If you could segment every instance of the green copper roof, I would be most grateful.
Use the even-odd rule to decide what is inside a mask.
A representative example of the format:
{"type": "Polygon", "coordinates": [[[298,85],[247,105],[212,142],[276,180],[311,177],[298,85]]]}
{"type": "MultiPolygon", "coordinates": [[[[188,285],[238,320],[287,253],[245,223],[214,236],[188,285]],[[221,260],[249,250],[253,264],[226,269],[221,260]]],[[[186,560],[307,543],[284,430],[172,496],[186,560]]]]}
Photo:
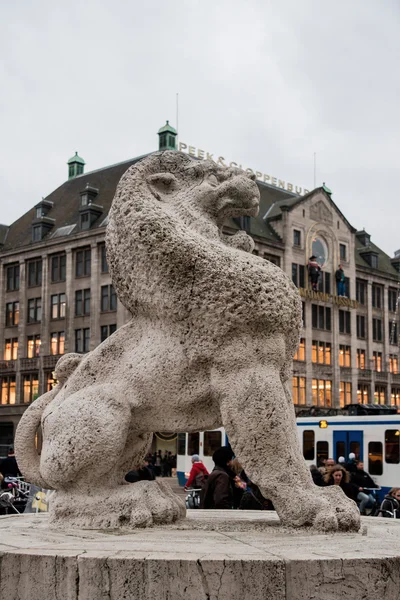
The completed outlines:
{"type": "Polygon", "coordinates": [[[67,162],[67,164],[75,163],[79,163],[84,165],[85,163],[84,159],[79,156],[77,152],[75,152],[75,156],[71,157],[67,162]]]}
{"type": "Polygon", "coordinates": [[[161,128],[159,129],[158,134],[160,134],[165,132],[169,132],[175,134],[177,134],[177,131],[173,127],[169,125],[169,121],[167,120],[165,125],[161,128]]]}
{"type": "Polygon", "coordinates": [[[332,195],[332,193],[333,193],[331,189],[328,188],[325,184],[324,182],[322,187],[327,194],[332,195]]]}

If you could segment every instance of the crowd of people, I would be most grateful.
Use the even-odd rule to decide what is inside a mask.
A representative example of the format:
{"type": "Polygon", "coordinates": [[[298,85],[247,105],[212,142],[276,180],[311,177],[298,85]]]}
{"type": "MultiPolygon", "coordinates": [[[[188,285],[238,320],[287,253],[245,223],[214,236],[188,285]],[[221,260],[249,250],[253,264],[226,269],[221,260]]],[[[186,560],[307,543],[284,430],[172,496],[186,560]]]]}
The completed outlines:
{"type": "MultiPolygon", "coordinates": [[[[192,456],[192,467],[185,487],[186,491],[194,488],[200,490],[200,508],[207,509],[273,510],[273,505],[268,499],[264,498],[260,490],[248,477],[230,447],[221,447],[213,453],[214,468],[210,474],[197,454],[192,456]]],[[[310,470],[314,483],[318,486],[338,485],[343,490],[344,494],[356,502],[361,514],[366,514],[367,508],[371,509],[370,514],[378,514],[383,517],[400,518],[400,488],[392,488],[386,496],[381,506],[378,506],[374,491],[378,487],[369,474],[364,469],[363,461],[357,460],[354,453],[350,453],[347,462],[344,457],[339,457],[337,464],[333,458],[325,459],[320,469],[315,465],[311,465],[310,470]]]]}
{"type": "MultiPolygon", "coordinates": [[[[230,447],[226,446],[217,449],[212,456],[214,467],[210,474],[198,455],[194,454],[191,459],[192,467],[184,489],[200,489],[200,507],[206,509],[274,510],[272,503],[263,496],[259,488],[250,480],[230,447]]],[[[355,453],[350,453],[347,460],[339,456],[337,464],[332,457],[322,461],[322,466],[311,465],[310,470],[313,481],[318,486],[338,485],[346,495],[357,503],[361,514],[365,514],[368,508],[381,516],[391,518],[400,518],[400,487],[393,487],[385,497],[380,507],[377,506],[374,490],[378,487],[364,467],[364,463],[356,458],[355,453]]],[[[148,454],[140,467],[127,473],[125,480],[131,484],[142,480],[153,480],[157,477],[171,477],[176,469],[176,456],[170,451],[159,451],[148,454]]],[[[21,477],[13,449],[10,446],[7,457],[0,462],[0,488],[6,477],[21,477]]]]}
{"type": "Polygon", "coordinates": [[[196,488],[200,491],[200,508],[209,509],[231,509],[254,510],[273,510],[272,503],[263,496],[258,488],[247,476],[243,468],[230,447],[226,446],[217,449],[213,454],[212,458],[215,466],[210,474],[197,454],[192,456],[192,468],[184,489],[196,488]]]}
{"type": "Polygon", "coordinates": [[[173,473],[176,469],[176,455],[169,451],[165,450],[164,455],[160,449],[156,452],[147,454],[142,465],[136,469],[128,472],[124,479],[130,483],[142,480],[153,480],[157,477],[172,477],[173,473]]]}
{"type": "Polygon", "coordinates": [[[380,508],[377,505],[377,501],[373,491],[379,488],[365,469],[364,471],[364,463],[360,460],[356,460],[355,453],[350,453],[347,462],[345,457],[339,457],[336,465],[335,459],[329,458],[323,461],[323,465],[319,468],[315,465],[311,465],[310,470],[314,483],[318,486],[322,486],[337,485],[341,487],[346,496],[350,498],[356,502],[362,515],[366,513],[367,509],[371,510],[370,514],[374,514],[378,513],[387,517],[400,516],[400,488],[392,488],[386,496],[380,508]],[[398,514],[394,515],[395,510],[399,510],[398,514]]]}

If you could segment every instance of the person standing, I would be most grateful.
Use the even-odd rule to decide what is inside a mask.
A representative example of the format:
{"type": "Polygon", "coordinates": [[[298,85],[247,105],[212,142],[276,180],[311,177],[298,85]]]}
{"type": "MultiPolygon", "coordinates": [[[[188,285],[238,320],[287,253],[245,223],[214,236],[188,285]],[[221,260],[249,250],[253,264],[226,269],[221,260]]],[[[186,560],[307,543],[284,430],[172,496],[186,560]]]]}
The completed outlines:
{"type": "Polygon", "coordinates": [[[311,282],[312,290],[314,291],[318,291],[318,283],[320,275],[321,269],[320,265],[319,264],[316,259],[316,255],[312,255],[309,259],[308,265],[308,269],[309,277],[311,282]]]}
{"type": "Polygon", "coordinates": [[[339,264],[337,269],[335,273],[335,277],[337,286],[337,295],[341,297],[345,297],[346,296],[345,283],[345,276],[343,268],[341,264],[339,264]]]}

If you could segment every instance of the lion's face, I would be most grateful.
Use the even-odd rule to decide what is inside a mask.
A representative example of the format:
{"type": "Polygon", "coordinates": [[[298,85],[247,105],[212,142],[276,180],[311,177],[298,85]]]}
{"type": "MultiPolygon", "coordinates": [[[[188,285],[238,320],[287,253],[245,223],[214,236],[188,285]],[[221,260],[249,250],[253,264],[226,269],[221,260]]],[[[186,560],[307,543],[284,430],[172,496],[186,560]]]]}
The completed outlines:
{"type": "Polygon", "coordinates": [[[199,162],[177,153],[168,152],[160,156],[160,171],[153,170],[145,179],[148,187],[156,199],[177,207],[178,212],[184,208],[207,217],[220,226],[227,217],[254,216],[258,214],[260,194],[255,181],[255,177],[236,168],[223,168],[210,161],[199,162]]]}
{"type": "Polygon", "coordinates": [[[254,216],[258,214],[260,197],[258,188],[255,182],[254,177],[238,169],[230,168],[221,168],[209,161],[203,172],[189,189],[185,188],[178,190],[175,196],[170,201],[180,203],[182,194],[186,203],[189,201],[191,205],[210,216],[214,220],[221,225],[227,217],[254,216]]]}

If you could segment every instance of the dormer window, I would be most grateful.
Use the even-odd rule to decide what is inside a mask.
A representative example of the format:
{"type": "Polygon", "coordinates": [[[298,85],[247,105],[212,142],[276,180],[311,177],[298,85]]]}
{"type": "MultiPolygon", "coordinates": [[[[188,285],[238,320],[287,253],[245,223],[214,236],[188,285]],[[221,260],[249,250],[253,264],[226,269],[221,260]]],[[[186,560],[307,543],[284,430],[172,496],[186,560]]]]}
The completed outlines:
{"type": "Polygon", "coordinates": [[[42,238],[42,227],[41,225],[37,225],[32,228],[32,238],[33,242],[36,242],[41,240],[42,238]]]}
{"type": "Polygon", "coordinates": [[[87,183],[85,189],[80,192],[80,205],[79,209],[80,217],[80,230],[89,230],[94,223],[103,212],[103,207],[97,204],[96,203],[96,199],[99,193],[99,190],[87,183]]]}
{"type": "Polygon", "coordinates": [[[54,218],[50,217],[49,215],[53,206],[53,202],[49,200],[43,198],[34,208],[34,213],[32,227],[32,241],[37,242],[43,239],[47,233],[51,230],[54,225],[54,218]]]}
{"type": "Polygon", "coordinates": [[[378,267],[378,255],[371,254],[370,259],[370,263],[371,267],[377,269],[378,267]]]}
{"type": "Polygon", "coordinates": [[[356,232],[356,236],[360,243],[364,246],[368,247],[370,244],[370,240],[371,236],[364,230],[362,231],[356,232]]]}
{"type": "Polygon", "coordinates": [[[371,268],[378,269],[379,267],[379,257],[377,252],[371,251],[366,251],[364,252],[360,252],[360,253],[364,260],[368,263],[371,268]]]}
{"type": "Polygon", "coordinates": [[[90,216],[88,212],[81,214],[81,230],[88,230],[90,227],[90,216]]]}

